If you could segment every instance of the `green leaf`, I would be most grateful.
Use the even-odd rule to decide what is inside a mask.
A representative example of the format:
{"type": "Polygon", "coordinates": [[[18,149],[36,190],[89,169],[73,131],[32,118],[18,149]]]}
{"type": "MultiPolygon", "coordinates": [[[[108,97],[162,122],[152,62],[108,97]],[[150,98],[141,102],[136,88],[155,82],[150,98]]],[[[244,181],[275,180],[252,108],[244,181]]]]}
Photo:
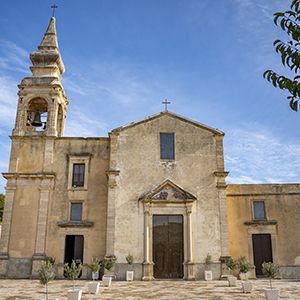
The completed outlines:
{"type": "Polygon", "coordinates": [[[297,112],[298,110],[298,100],[294,100],[294,97],[289,103],[291,109],[297,112]]]}

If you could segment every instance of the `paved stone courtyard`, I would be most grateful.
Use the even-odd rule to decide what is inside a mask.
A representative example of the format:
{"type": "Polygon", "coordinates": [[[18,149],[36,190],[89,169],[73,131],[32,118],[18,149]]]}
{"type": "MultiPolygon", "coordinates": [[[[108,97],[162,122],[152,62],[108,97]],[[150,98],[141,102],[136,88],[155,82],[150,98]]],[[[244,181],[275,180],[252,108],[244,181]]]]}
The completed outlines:
{"type": "MultiPolygon", "coordinates": [[[[97,295],[89,295],[87,289],[88,281],[84,281],[80,280],[75,282],[76,288],[83,288],[83,295],[82,300],[95,299],[125,300],[146,299],[160,299],[164,300],[179,299],[189,300],[194,299],[221,300],[240,300],[253,299],[257,300],[264,299],[264,290],[269,284],[267,280],[252,280],[253,286],[253,290],[251,294],[242,294],[241,281],[238,281],[236,287],[228,287],[227,281],[214,281],[210,282],[200,281],[163,281],[143,282],[139,281],[131,282],[114,282],[110,288],[105,288],[101,287],[101,293],[97,295]]],[[[44,288],[37,280],[0,280],[0,300],[45,299],[44,288]]],[[[280,299],[288,299],[295,300],[300,299],[300,282],[277,280],[274,283],[274,287],[280,289],[280,299]]],[[[64,280],[56,280],[49,283],[49,292],[50,290],[49,300],[56,299],[66,299],[66,291],[71,288],[72,284],[68,281],[64,280]]]]}

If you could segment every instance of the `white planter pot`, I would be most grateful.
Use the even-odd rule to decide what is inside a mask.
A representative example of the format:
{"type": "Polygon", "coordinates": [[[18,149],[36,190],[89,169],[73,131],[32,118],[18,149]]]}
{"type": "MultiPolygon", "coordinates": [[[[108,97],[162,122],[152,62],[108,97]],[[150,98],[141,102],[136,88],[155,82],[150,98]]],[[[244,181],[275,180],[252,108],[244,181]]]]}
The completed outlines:
{"type": "Polygon", "coordinates": [[[271,290],[265,290],[265,296],[267,300],[278,300],[279,298],[279,290],[274,290],[275,289],[271,290]]]}
{"type": "Polygon", "coordinates": [[[108,287],[110,287],[111,286],[112,276],[107,275],[103,275],[102,280],[102,282],[103,286],[108,287]]]}
{"type": "Polygon", "coordinates": [[[96,294],[98,294],[99,290],[100,283],[98,282],[89,282],[88,285],[88,289],[89,293],[96,294]]]}
{"type": "Polygon", "coordinates": [[[99,278],[99,272],[92,272],[92,280],[98,280],[99,278]]]}
{"type": "Polygon", "coordinates": [[[204,277],[206,281],[211,281],[212,279],[212,271],[208,270],[210,271],[205,271],[204,273],[204,277]]]}
{"type": "Polygon", "coordinates": [[[81,300],[82,294],[82,290],[68,290],[67,295],[67,299],[70,300],[81,300]]]}
{"type": "Polygon", "coordinates": [[[248,280],[249,275],[248,272],[246,273],[239,273],[239,278],[242,280],[248,280]]]}
{"type": "Polygon", "coordinates": [[[236,286],[236,284],[237,278],[234,276],[230,275],[226,278],[228,279],[229,286],[236,286]]]}
{"type": "Polygon", "coordinates": [[[242,281],[243,294],[244,293],[251,293],[252,289],[252,283],[249,281],[242,281]]]}
{"type": "Polygon", "coordinates": [[[134,271],[126,271],[126,281],[133,281],[134,279],[134,271]]]}

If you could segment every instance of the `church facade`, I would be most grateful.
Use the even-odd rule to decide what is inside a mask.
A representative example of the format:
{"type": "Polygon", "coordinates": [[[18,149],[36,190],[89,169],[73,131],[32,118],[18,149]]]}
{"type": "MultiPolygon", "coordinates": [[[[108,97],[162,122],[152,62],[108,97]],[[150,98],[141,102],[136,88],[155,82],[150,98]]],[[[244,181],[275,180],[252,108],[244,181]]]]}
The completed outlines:
{"type": "Polygon", "coordinates": [[[53,16],[38,50],[30,54],[32,75],[23,79],[19,86],[16,121],[13,129],[9,170],[2,175],[7,179],[4,215],[0,245],[0,276],[12,278],[28,278],[36,275],[41,262],[47,257],[55,257],[57,276],[63,278],[63,263],[75,260],[83,263],[82,279],[89,277],[87,265],[93,258],[116,257],[115,273],[118,279],[125,279],[126,257],[130,253],[134,259],[135,280],[150,280],[158,278],[182,278],[188,280],[203,279],[206,259],[209,253],[213,259],[210,265],[215,280],[227,272],[224,263],[229,256],[236,258],[244,255],[255,267],[252,271],[252,277],[261,276],[261,262],[272,261],[280,266],[281,276],[285,278],[300,278],[300,184],[264,184],[250,185],[226,184],[227,173],[224,168],[223,132],[168,111],[144,119],[112,130],[107,137],[63,137],[68,101],[61,82],[64,66],[58,46],[54,20],[53,16]]]}

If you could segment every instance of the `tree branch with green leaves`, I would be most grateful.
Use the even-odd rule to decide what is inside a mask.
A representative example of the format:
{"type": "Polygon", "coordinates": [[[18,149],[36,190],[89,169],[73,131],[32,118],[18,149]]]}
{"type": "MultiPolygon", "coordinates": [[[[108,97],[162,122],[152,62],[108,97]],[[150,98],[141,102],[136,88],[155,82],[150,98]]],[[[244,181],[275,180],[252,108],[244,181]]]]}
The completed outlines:
{"type": "Polygon", "coordinates": [[[280,55],[282,64],[288,69],[291,74],[290,76],[283,76],[272,70],[268,70],[264,72],[263,77],[274,85],[273,86],[282,90],[286,90],[289,94],[287,97],[291,110],[298,111],[300,96],[300,77],[298,73],[300,69],[300,0],[293,0],[290,6],[290,10],[283,12],[278,12],[274,14],[274,21],[275,25],[280,27],[289,37],[289,41],[285,42],[280,40],[275,40],[273,44],[276,52],[280,55]]]}

